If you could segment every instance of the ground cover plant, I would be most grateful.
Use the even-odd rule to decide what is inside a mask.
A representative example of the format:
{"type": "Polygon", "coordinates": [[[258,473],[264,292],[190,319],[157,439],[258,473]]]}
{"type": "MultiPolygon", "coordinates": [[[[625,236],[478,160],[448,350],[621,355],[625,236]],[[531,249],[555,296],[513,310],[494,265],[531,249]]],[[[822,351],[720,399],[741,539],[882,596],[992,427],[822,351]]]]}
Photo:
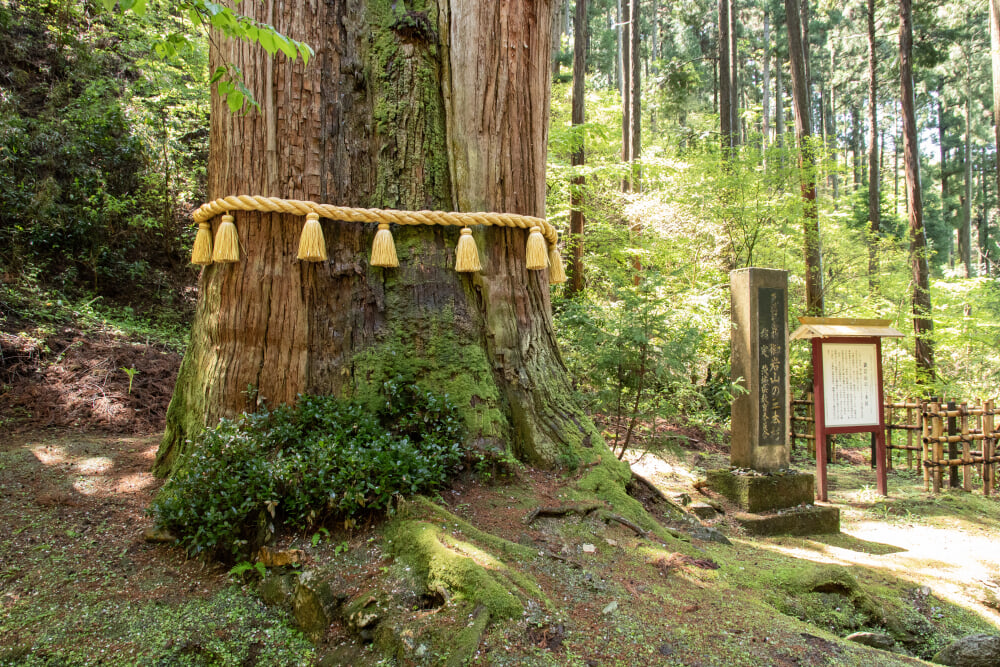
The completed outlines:
{"type": "Polygon", "coordinates": [[[361,403],[327,396],[302,396],[295,406],[281,406],[223,421],[215,428],[205,430],[152,504],[151,511],[159,525],[174,534],[189,553],[248,558],[284,526],[301,531],[315,528],[335,518],[351,525],[367,513],[388,510],[394,497],[432,490],[445,483],[462,459],[465,428],[449,399],[400,382],[385,382],[376,408],[361,403]]]}

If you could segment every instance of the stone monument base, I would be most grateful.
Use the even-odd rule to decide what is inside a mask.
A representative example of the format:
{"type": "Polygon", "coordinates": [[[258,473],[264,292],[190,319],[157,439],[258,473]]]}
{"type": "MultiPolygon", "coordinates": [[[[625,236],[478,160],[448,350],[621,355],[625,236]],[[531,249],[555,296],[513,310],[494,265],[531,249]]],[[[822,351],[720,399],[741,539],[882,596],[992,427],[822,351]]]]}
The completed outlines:
{"type": "Polygon", "coordinates": [[[814,475],[788,470],[766,473],[743,469],[720,469],[707,472],[708,486],[739,506],[743,510],[754,513],[765,512],[789,508],[804,504],[812,504],[814,499],[814,475]]]}
{"type": "Polygon", "coordinates": [[[784,510],[771,514],[736,513],[734,519],[742,526],[748,535],[763,536],[792,535],[797,536],[828,534],[840,533],[840,514],[838,508],[828,506],[806,505],[784,510]]]}
{"type": "Polygon", "coordinates": [[[749,534],[757,536],[826,534],[839,532],[839,509],[831,507],[814,505],[814,478],[811,474],[788,470],[766,473],[744,469],[721,469],[707,472],[708,486],[740,507],[743,511],[734,517],[749,534]]]}

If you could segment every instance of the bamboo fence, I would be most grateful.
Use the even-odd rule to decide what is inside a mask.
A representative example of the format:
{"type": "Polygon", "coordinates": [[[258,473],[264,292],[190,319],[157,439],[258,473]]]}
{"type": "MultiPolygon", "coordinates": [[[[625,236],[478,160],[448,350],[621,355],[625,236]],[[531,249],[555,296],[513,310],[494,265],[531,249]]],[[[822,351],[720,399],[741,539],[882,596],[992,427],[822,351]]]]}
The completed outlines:
{"type": "MultiPolygon", "coordinates": [[[[946,482],[948,487],[972,491],[974,475],[981,480],[984,496],[993,494],[1000,455],[997,445],[1000,434],[996,427],[995,416],[998,412],[993,401],[981,401],[976,404],[954,401],[927,401],[908,399],[901,402],[885,402],[885,439],[887,451],[887,468],[893,469],[896,451],[905,462],[907,469],[913,469],[915,453],[921,466],[926,490],[938,493],[946,482]],[[943,473],[948,468],[947,479],[943,473]]],[[[790,407],[790,439],[793,450],[797,441],[802,441],[815,458],[815,421],[813,396],[810,392],[804,399],[792,399],[790,407]]],[[[831,440],[828,460],[833,460],[833,444],[831,440]]]]}

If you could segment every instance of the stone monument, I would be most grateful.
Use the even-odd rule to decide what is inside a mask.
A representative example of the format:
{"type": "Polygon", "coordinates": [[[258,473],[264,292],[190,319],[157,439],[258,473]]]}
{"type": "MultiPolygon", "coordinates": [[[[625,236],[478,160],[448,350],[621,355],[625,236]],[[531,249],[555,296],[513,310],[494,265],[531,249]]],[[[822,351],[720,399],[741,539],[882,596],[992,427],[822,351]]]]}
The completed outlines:
{"type": "Polygon", "coordinates": [[[813,475],[790,470],[787,271],[748,267],[731,272],[731,378],[746,390],[733,399],[731,417],[731,468],[708,472],[708,486],[735,503],[744,511],[736,517],[748,532],[755,534],[807,534],[839,532],[839,511],[835,508],[815,506],[813,475]]]}

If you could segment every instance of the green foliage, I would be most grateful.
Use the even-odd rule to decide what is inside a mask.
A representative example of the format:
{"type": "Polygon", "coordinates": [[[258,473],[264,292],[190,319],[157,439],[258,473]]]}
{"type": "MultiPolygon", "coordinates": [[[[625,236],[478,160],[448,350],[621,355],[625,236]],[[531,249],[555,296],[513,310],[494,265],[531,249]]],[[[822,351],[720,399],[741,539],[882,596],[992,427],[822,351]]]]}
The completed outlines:
{"type": "Polygon", "coordinates": [[[173,65],[147,59],[149,41],[168,25],[153,24],[148,17],[95,15],[87,3],[0,3],[0,40],[12,47],[0,51],[0,68],[11,73],[0,85],[0,262],[3,282],[26,287],[30,275],[46,289],[70,298],[98,294],[136,305],[157,301],[168,306],[184,305],[177,284],[190,281],[193,274],[186,266],[193,233],[184,217],[192,203],[203,198],[207,144],[206,76],[207,52],[204,46],[186,53],[173,65]]]}
{"type": "Polygon", "coordinates": [[[252,550],[275,534],[281,525],[304,531],[332,518],[344,518],[349,524],[366,512],[387,510],[394,495],[420,492],[444,483],[461,460],[464,429],[455,406],[445,397],[391,381],[383,385],[383,402],[375,411],[357,403],[326,396],[302,396],[295,407],[283,406],[225,421],[204,432],[189,455],[153,502],[152,511],[158,523],[173,532],[190,553],[233,554],[252,550]]]}

